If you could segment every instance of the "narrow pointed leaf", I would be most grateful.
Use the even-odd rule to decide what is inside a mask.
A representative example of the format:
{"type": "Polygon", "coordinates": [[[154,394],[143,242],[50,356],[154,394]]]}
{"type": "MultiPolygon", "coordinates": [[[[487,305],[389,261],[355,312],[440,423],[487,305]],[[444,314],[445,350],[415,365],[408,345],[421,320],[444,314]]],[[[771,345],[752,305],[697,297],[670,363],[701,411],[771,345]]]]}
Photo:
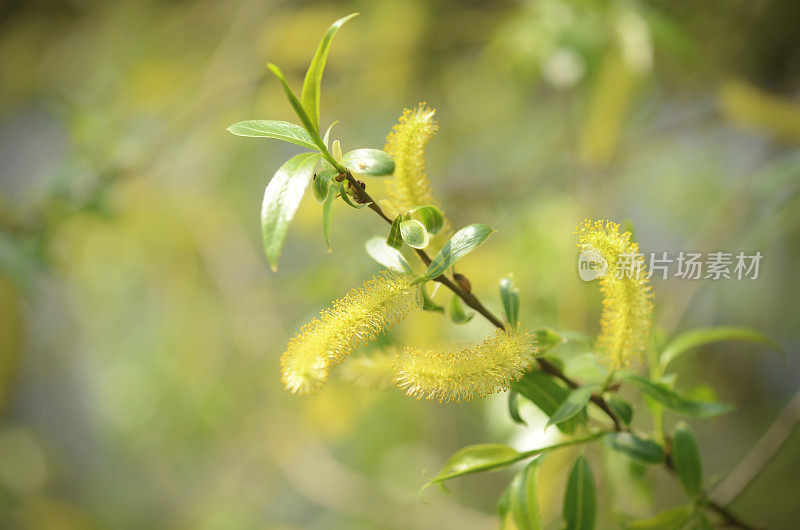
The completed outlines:
{"type": "Polygon", "coordinates": [[[330,124],[325,133],[323,137],[323,142],[325,146],[329,146],[330,133],[331,133],[333,126],[337,124],[338,122],[339,121],[335,121],[330,124]]]}
{"type": "Polygon", "coordinates": [[[567,398],[559,407],[546,424],[548,426],[566,421],[581,412],[585,407],[589,401],[592,395],[600,386],[596,384],[590,384],[572,390],[567,398]]]}
{"type": "Polygon", "coordinates": [[[441,250],[433,260],[425,274],[425,279],[432,279],[437,277],[444,273],[457,262],[462,258],[480,245],[493,231],[490,227],[484,224],[471,224],[461,229],[445,244],[441,250]]]}
{"type": "Polygon", "coordinates": [[[334,37],[342,25],[350,19],[358,15],[358,13],[354,13],[337,20],[330,26],[320,42],[307,71],[301,94],[301,98],[302,104],[308,115],[316,131],[319,130],[319,107],[322,77],[328,54],[334,37]]]}
{"type": "Polygon", "coordinates": [[[620,452],[633,459],[646,464],[660,464],[664,462],[665,454],[662,447],[657,443],[653,441],[643,439],[628,432],[615,432],[607,435],[605,439],[606,444],[613,449],[620,452]]]}
{"type": "Polygon", "coordinates": [[[581,455],[577,459],[571,469],[568,480],[564,499],[562,515],[566,524],[566,530],[592,530],[595,526],[596,514],[597,510],[595,486],[593,476],[585,457],[581,455]]]}
{"type": "Polygon", "coordinates": [[[305,191],[312,177],[315,168],[321,156],[316,153],[303,153],[292,158],[279,168],[266,187],[262,204],[261,219],[263,241],[267,257],[273,271],[277,269],[277,264],[289,225],[297,209],[305,191]]]}
{"type": "Polygon", "coordinates": [[[389,176],[394,172],[395,166],[395,162],[389,154],[383,151],[376,149],[365,148],[355,150],[344,154],[339,161],[344,167],[351,171],[352,175],[363,176],[389,176]]]}
{"type": "Polygon", "coordinates": [[[336,161],[329,155],[326,147],[319,135],[318,131],[314,126],[299,100],[289,86],[281,70],[274,63],[268,63],[267,66],[279,80],[282,86],[286,96],[298,117],[300,118],[302,124],[317,147],[325,157],[334,167],[338,167],[336,161]]]}
{"type": "Polygon", "coordinates": [[[426,488],[433,484],[456,477],[479,472],[486,471],[508,466],[526,457],[525,455],[504,444],[479,444],[465,447],[456,452],[434,476],[430,478],[430,482],[424,487],[426,488]]]}
{"type": "Polygon", "coordinates": [[[284,121],[268,120],[249,120],[236,123],[226,129],[233,134],[240,136],[251,137],[260,137],[278,139],[314,150],[319,150],[313,139],[304,128],[299,125],[284,121]]]}
{"type": "Polygon", "coordinates": [[[681,482],[687,492],[691,497],[695,497],[699,494],[702,484],[702,468],[700,456],[697,444],[693,434],[686,424],[680,422],[673,433],[672,454],[672,463],[681,482]]]}
{"type": "Polygon", "coordinates": [[[534,459],[520,471],[516,475],[513,479],[510,486],[510,511],[516,526],[518,530],[542,530],[541,513],[538,500],[538,474],[543,460],[543,456],[534,459]]]}
{"type": "Polygon", "coordinates": [[[500,284],[500,293],[506,319],[506,320],[512,328],[516,329],[518,324],[519,312],[519,291],[513,283],[510,277],[501,279],[500,284]]]}
{"type": "Polygon", "coordinates": [[[715,402],[694,401],[683,398],[664,384],[651,382],[639,376],[631,374],[622,375],[621,379],[630,385],[635,387],[673,411],[686,416],[701,417],[709,417],[729,412],[735,409],[731,405],[723,403],[715,402]]]}
{"type": "Polygon", "coordinates": [[[691,517],[693,510],[692,505],[684,505],[664,510],[651,517],[638,519],[629,522],[625,524],[625,528],[633,530],[673,530],[683,528],[683,524],[691,517]]]}
{"type": "MultiPolygon", "coordinates": [[[[547,417],[552,417],[569,395],[569,391],[550,376],[538,370],[528,370],[520,380],[512,384],[512,389],[536,405],[547,417]]],[[[566,434],[572,434],[578,425],[585,417],[585,411],[570,419],[557,424],[557,429],[566,434]]]]}
{"type": "Polygon", "coordinates": [[[386,244],[395,249],[401,249],[403,241],[400,231],[400,225],[402,221],[402,215],[398,215],[393,221],[390,230],[388,237],[387,235],[386,244]]]}
{"type": "Polygon", "coordinates": [[[377,236],[372,238],[365,243],[365,248],[368,254],[376,261],[384,266],[400,272],[405,272],[412,274],[413,272],[409,264],[403,255],[398,250],[387,245],[386,241],[382,238],[377,236]]]}
{"type": "Polygon", "coordinates": [[[400,221],[399,229],[402,240],[411,247],[419,249],[425,248],[429,243],[430,237],[422,223],[416,220],[413,219],[409,220],[400,221]]]}
{"type": "Polygon", "coordinates": [[[676,358],[694,348],[710,343],[726,341],[741,341],[762,344],[784,355],[784,349],[772,338],[758,331],[746,328],[721,326],[695,329],[679,335],[668,344],[660,356],[660,364],[662,371],[676,358]]]}
{"type": "Polygon", "coordinates": [[[519,410],[519,395],[515,390],[510,390],[508,394],[508,409],[509,415],[514,422],[518,424],[527,426],[527,424],[521,416],[519,410]]]}

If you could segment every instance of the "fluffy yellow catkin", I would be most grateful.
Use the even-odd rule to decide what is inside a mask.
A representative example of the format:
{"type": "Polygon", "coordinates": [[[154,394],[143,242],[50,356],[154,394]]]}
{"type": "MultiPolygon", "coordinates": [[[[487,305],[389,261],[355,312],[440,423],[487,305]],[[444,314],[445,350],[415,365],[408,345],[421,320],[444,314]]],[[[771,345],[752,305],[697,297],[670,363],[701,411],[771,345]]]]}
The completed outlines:
{"type": "Polygon", "coordinates": [[[395,383],[410,396],[443,402],[460,402],[508,389],[512,383],[521,377],[529,362],[529,349],[530,337],[525,333],[510,333],[499,331],[495,335],[486,339],[480,344],[460,350],[454,349],[426,349],[407,347],[402,354],[398,356],[395,366],[396,372],[395,383]]]}
{"type": "Polygon", "coordinates": [[[639,362],[647,348],[651,325],[652,301],[652,292],[643,258],[636,243],[632,242],[630,232],[620,233],[619,225],[609,221],[585,221],[577,226],[576,232],[579,237],[579,250],[594,252],[606,260],[608,267],[600,282],[603,299],[603,309],[600,323],[602,328],[597,340],[598,350],[604,354],[609,365],[616,369],[639,362]]]}
{"type": "Polygon", "coordinates": [[[440,203],[434,198],[426,171],[425,147],[439,127],[434,119],[435,110],[428,107],[422,102],[415,110],[405,109],[397,124],[388,136],[385,151],[391,155],[395,162],[394,175],[386,181],[386,188],[396,207],[401,211],[407,211],[415,206],[432,205],[440,208],[440,203]]]}
{"type": "Polygon", "coordinates": [[[352,290],[313,320],[304,326],[296,336],[290,340],[281,358],[282,381],[288,390],[300,394],[313,393],[320,389],[327,379],[332,369],[360,346],[369,342],[404,318],[417,303],[418,290],[412,285],[410,276],[392,271],[386,271],[375,276],[360,287],[352,290]]]}
{"type": "Polygon", "coordinates": [[[394,365],[398,352],[396,348],[390,348],[382,352],[375,352],[368,356],[351,357],[343,364],[340,370],[341,378],[360,387],[378,390],[384,390],[394,387],[394,365]]]}

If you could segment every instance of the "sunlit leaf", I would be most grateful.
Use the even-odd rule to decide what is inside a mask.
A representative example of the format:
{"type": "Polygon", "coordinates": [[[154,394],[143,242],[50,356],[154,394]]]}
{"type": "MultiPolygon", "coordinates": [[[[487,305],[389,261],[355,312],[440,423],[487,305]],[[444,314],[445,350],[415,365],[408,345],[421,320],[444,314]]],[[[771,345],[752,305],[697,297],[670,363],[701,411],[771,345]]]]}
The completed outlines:
{"type": "Polygon", "coordinates": [[[402,240],[411,247],[419,249],[425,248],[429,243],[430,237],[422,223],[413,219],[400,221],[399,229],[402,240]]]}
{"type": "Polygon", "coordinates": [[[279,168],[267,186],[263,198],[261,214],[262,237],[267,257],[273,271],[277,269],[277,264],[290,222],[294,216],[305,191],[313,175],[314,169],[320,159],[320,155],[316,153],[303,153],[292,158],[279,168]]]}
{"type": "Polygon", "coordinates": [[[758,331],[746,328],[721,326],[695,329],[682,334],[671,341],[665,348],[660,357],[660,366],[662,371],[676,358],[694,348],[710,343],[726,341],[741,341],[761,344],[767,346],[780,353],[784,353],[783,348],[772,338],[758,331]]]}
{"type": "Polygon", "coordinates": [[[409,264],[405,258],[398,250],[387,245],[385,239],[376,236],[368,240],[365,244],[365,248],[367,252],[375,261],[384,266],[400,272],[406,272],[411,274],[412,270],[409,264]]]}
{"type": "Polygon", "coordinates": [[[391,156],[385,152],[377,149],[363,148],[365,149],[357,149],[344,154],[338,161],[353,174],[359,176],[390,176],[394,171],[395,167],[395,163],[391,156]]]}
{"type": "Polygon", "coordinates": [[[325,133],[323,137],[323,143],[327,146],[329,146],[330,133],[331,133],[333,126],[337,124],[338,122],[339,121],[335,121],[330,124],[325,133]]]}
{"type": "Polygon", "coordinates": [[[633,530],[673,530],[681,528],[683,524],[687,521],[692,514],[693,508],[689,505],[684,505],[664,510],[651,517],[632,520],[625,524],[625,528],[633,530]]]}
{"type": "Polygon", "coordinates": [[[398,215],[394,220],[391,225],[389,235],[387,236],[386,243],[389,246],[395,249],[401,249],[403,241],[400,231],[400,225],[402,221],[402,215],[398,215]]]}
{"type": "Polygon", "coordinates": [[[543,529],[538,499],[538,474],[544,457],[540,456],[532,461],[516,474],[511,483],[509,491],[510,511],[514,522],[518,530],[539,530],[543,529]]]}
{"type": "Polygon", "coordinates": [[[613,449],[622,453],[629,457],[646,464],[660,464],[664,462],[665,454],[662,447],[657,443],[653,441],[643,439],[629,432],[614,432],[607,435],[605,439],[606,444],[613,449]]]}
{"type": "Polygon", "coordinates": [[[481,244],[493,231],[490,227],[484,224],[472,224],[463,228],[454,234],[452,238],[446,243],[430,264],[424,276],[427,279],[432,279],[437,277],[444,273],[458,261],[481,244]]]}
{"type": "MultiPolygon", "coordinates": [[[[533,403],[545,414],[550,418],[569,396],[569,391],[558,383],[550,376],[538,370],[528,370],[521,379],[512,384],[512,389],[533,403]]],[[[556,425],[558,429],[566,434],[572,434],[581,420],[585,419],[585,412],[556,425]]]]}
{"type": "Polygon", "coordinates": [[[508,466],[524,458],[525,455],[504,444],[479,444],[465,447],[456,452],[434,476],[430,478],[426,488],[433,484],[456,477],[479,472],[487,471],[508,466]]]}
{"type": "Polygon", "coordinates": [[[729,412],[735,409],[731,405],[717,402],[693,401],[685,399],[663,384],[651,382],[639,376],[631,374],[626,374],[621,376],[622,380],[635,387],[673,411],[682,415],[698,417],[709,417],[729,412]]]}
{"type": "MultiPolygon", "coordinates": [[[[321,152],[326,153],[327,149],[319,136],[317,128],[313,124],[298,98],[291,89],[283,74],[277,65],[268,62],[267,66],[279,80],[284,90],[286,96],[309,135],[312,139],[314,144],[318,147],[321,152]]],[[[334,160],[328,160],[333,164],[334,160]]]]}
{"type": "Polygon", "coordinates": [[[596,511],[597,511],[594,479],[590,468],[584,456],[580,455],[573,465],[569,475],[565,493],[562,514],[568,530],[590,530],[595,527],[596,511]]]}
{"type": "Polygon", "coordinates": [[[702,469],[701,460],[697,444],[694,435],[685,423],[679,423],[673,434],[672,449],[672,462],[676,472],[682,484],[689,495],[693,497],[697,496],[701,490],[702,482],[702,469]]]}
{"type": "Polygon", "coordinates": [[[573,417],[582,411],[589,401],[592,395],[600,386],[596,384],[590,384],[572,390],[565,400],[554,413],[545,426],[561,423],[573,417]]]}
{"type": "Polygon", "coordinates": [[[437,304],[432,300],[431,296],[428,295],[426,285],[423,283],[419,285],[423,303],[421,308],[426,311],[444,313],[445,311],[443,307],[437,304]]]}
{"type": "Polygon", "coordinates": [[[327,58],[334,36],[342,25],[350,19],[358,15],[358,13],[354,13],[337,20],[331,25],[323,37],[319,44],[315,54],[308,68],[302,89],[301,96],[302,105],[306,111],[315,130],[319,130],[319,107],[322,77],[327,58]]]}
{"type": "Polygon", "coordinates": [[[233,134],[240,136],[251,137],[260,137],[277,139],[305,147],[316,151],[320,148],[315,144],[313,139],[304,128],[299,125],[284,121],[266,120],[249,120],[236,123],[226,129],[233,134]]]}

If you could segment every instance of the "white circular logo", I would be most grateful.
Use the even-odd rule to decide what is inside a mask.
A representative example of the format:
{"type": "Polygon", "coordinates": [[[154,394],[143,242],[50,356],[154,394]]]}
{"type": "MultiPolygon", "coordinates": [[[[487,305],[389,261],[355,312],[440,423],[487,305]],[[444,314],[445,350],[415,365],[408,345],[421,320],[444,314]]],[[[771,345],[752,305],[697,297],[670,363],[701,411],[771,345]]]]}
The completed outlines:
{"type": "Polygon", "coordinates": [[[578,273],[581,280],[588,282],[592,281],[598,278],[602,278],[606,273],[608,268],[608,263],[599,253],[591,249],[587,249],[580,252],[578,259],[578,273]]]}

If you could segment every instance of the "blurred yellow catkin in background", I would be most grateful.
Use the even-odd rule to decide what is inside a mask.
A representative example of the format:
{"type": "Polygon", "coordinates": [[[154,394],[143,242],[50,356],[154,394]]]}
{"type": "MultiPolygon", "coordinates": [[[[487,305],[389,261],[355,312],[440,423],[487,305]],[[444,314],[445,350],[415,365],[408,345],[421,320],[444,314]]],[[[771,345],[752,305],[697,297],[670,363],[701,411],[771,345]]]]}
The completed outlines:
{"type": "Polygon", "coordinates": [[[632,242],[630,232],[620,233],[619,225],[609,221],[586,221],[577,226],[576,232],[579,237],[579,250],[586,252],[594,252],[606,261],[607,268],[600,281],[603,303],[600,334],[597,340],[598,349],[604,356],[612,369],[628,366],[640,360],[647,348],[651,324],[652,300],[652,289],[649,283],[644,261],[639,251],[638,244],[632,242]]]}

